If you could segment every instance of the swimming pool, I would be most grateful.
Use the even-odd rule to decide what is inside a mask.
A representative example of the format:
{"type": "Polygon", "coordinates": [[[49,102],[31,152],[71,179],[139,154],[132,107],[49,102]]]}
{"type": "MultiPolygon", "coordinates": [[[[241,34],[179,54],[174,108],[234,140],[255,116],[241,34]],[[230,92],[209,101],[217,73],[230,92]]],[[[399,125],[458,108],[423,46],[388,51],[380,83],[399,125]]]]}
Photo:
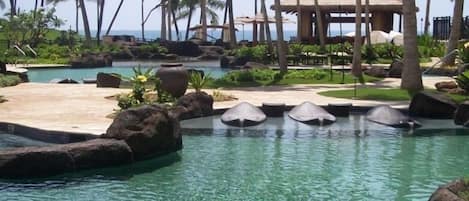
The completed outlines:
{"type": "MultiPolygon", "coordinates": [[[[70,78],[80,82],[84,79],[96,79],[96,75],[100,72],[109,73],[117,73],[125,76],[129,76],[133,75],[133,67],[140,65],[142,69],[155,68],[155,72],[159,66],[159,63],[133,63],[121,62],[123,63],[118,63],[111,67],[85,68],[69,68],[71,67],[63,68],[29,68],[27,73],[29,78],[31,82],[47,83],[53,79],[60,78],[70,78]]],[[[208,66],[202,66],[195,63],[188,63],[184,64],[186,68],[191,69],[203,70],[206,74],[210,74],[211,77],[219,78],[229,71],[228,69],[223,69],[218,67],[208,66]]],[[[207,65],[206,63],[201,65],[207,65]]]]}
{"type": "Polygon", "coordinates": [[[419,119],[424,125],[421,130],[411,131],[387,127],[366,121],[363,116],[352,116],[348,118],[338,118],[338,122],[329,126],[321,127],[309,126],[295,122],[288,118],[270,118],[261,125],[244,129],[228,127],[220,123],[219,116],[182,121],[184,140],[184,149],[176,154],[127,166],[68,174],[45,179],[36,179],[16,181],[0,180],[0,192],[4,200],[427,200],[431,194],[438,186],[456,178],[469,174],[469,137],[466,129],[454,129],[452,122],[447,121],[419,119]]]}
{"type": "Polygon", "coordinates": [[[0,131],[0,150],[4,149],[13,148],[23,147],[40,146],[45,146],[50,145],[50,143],[34,140],[16,135],[8,134],[4,132],[0,131]]]}

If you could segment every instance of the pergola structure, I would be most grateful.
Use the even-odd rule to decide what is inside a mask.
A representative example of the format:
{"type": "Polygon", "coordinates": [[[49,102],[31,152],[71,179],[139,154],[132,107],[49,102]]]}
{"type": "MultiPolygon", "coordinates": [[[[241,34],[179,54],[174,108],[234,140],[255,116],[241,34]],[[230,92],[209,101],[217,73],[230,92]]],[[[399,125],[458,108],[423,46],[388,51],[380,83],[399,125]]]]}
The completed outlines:
{"type": "MultiPolygon", "coordinates": [[[[282,0],[280,3],[282,11],[291,14],[298,14],[299,22],[298,30],[300,34],[299,35],[301,41],[311,41],[313,38],[313,22],[316,22],[317,17],[316,16],[315,0],[299,0],[299,5],[297,0],[282,0]]],[[[327,30],[329,23],[355,23],[355,17],[347,16],[343,14],[355,14],[355,0],[318,0],[318,4],[322,21],[324,26],[322,31],[318,30],[314,31],[317,33],[327,35],[327,30]]],[[[403,0],[369,0],[370,19],[372,30],[379,30],[387,32],[393,31],[394,14],[402,14],[403,0]]],[[[362,0],[363,15],[365,10],[365,1],[362,0]]]]}

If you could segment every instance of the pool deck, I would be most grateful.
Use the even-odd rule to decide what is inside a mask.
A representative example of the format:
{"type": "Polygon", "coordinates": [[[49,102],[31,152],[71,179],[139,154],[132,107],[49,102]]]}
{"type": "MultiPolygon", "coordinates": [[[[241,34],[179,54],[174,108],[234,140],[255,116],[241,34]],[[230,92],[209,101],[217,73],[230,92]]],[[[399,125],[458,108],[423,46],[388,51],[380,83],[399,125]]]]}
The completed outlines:
{"type": "MultiPolygon", "coordinates": [[[[106,97],[130,91],[130,89],[97,88],[93,85],[75,84],[77,85],[30,83],[24,83],[13,87],[0,88],[0,94],[9,101],[0,104],[0,122],[10,123],[47,130],[94,134],[98,135],[104,133],[112,121],[108,116],[118,109],[117,102],[106,97]]],[[[303,85],[258,87],[224,90],[217,90],[234,96],[239,99],[235,101],[218,102],[214,103],[214,108],[228,108],[244,101],[260,106],[264,102],[284,103],[288,105],[296,105],[309,100],[319,105],[326,105],[330,103],[352,103],[356,106],[371,106],[383,104],[388,104],[394,107],[403,108],[408,107],[408,101],[385,102],[377,101],[351,100],[326,97],[316,94],[321,91],[332,90],[351,89],[354,85],[303,85]]],[[[366,85],[368,87],[399,87],[400,79],[387,78],[380,82],[366,85]]],[[[424,77],[425,87],[432,88],[436,82],[451,80],[451,78],[443,77],[424,77]]],[[[203,90],[212,95],[213,90],[203,90]]]]}

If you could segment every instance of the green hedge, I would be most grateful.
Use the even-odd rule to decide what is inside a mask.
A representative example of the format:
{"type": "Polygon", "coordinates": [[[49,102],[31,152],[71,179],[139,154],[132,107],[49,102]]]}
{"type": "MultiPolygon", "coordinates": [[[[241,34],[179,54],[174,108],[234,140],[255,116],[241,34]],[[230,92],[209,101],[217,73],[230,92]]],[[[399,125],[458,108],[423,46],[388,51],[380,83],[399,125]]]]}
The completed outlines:
{"type": "Polygon", "coordinates": [[[20,83],[21,83],[21,79],[17,76],[11,75],[6,75],[0,74],[0,87],[3,87],[14,86],[20,83]]]}

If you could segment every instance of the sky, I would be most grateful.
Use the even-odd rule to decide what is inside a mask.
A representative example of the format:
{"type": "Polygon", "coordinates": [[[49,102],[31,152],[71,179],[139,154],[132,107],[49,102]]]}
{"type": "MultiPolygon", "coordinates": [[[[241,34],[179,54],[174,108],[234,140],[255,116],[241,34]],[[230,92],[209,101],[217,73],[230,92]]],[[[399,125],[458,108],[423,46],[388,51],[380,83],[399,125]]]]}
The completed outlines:
{"type": "MultiPolygon", "coordinates": [[[[113,27],[113,30],[141,30],[140,24],[141,16],[141,0],[125,0],[123,7],[113,27]]],[[[68,0],[67,2],[61,3],[56,6],[57,11],[57,15],[67,23],[60,28],[65,29],[71,28],[74,29],[75,25],[75,0],[68,0]]],[[[448,16],[452,15],[453,7],[453,3],[449,0],[433,0],[431,6],[431,17],[442,16],[448,16]]],[[[254,0],[233,0],[235,16],[254,16],[254,0]]],[[[107,0],[104,15],[104,29],[106,29],[120,0],[107,0]]],[[[85,1],[88,11],[88,16],[90,20],[91,29],[96,29],[96,2],[89,0],[85,1]]],[[[146,30],[159,30],[161,21],[160,10],[157,10],[150,18],[145,27],[146,30]]],[[[422,22],[425,12],[426,0],[415,0],[420,11],[417,13],[418,31],[422,29],[422,22]]],[[[18,3],[21,10],[31,10],[34,6],[35,0],[19,0],[18,3]]],[[[146,13],[157,4],[160,0],[145,0],[144,7],[146,13]]],[[[266,0],[268,8],[269,16],[274,16],[273,11],[269,9],[275,0],[266,0]]],[[[296,24],[284,24],[284,30],[296,30],[296,24]]],[[[296,22],[296,15],[284,15],[283,16],[296,22]]],[[[469,15],[469,3],[466,3],[464,9],[465,15],[469,15]]],[[[180,27],[185,27],[187,22],[181,19],[178,23],[180,27]]],[[[344,30],[353,30],[353,25],[344,25],[344,30]]],[[[8,10],[8,3],[7,8],[0,11],[2,17],[8,10]]],[[[223,21],[223,11],[219,11],[220,21],[223,21]]],[[[338,29],[338,25],[332,25],[332,29],[338,29]]],[[[253,28],[246,25],[245,29],[249,30],[253,28]]],[[[398,18],[396,16],[395,21],[396,30],[398,18]]],[[[197,12],[194,16],[199,16],[197,12]]],[[[80,28],[82,27],[80,22],[80,28]]]]}

